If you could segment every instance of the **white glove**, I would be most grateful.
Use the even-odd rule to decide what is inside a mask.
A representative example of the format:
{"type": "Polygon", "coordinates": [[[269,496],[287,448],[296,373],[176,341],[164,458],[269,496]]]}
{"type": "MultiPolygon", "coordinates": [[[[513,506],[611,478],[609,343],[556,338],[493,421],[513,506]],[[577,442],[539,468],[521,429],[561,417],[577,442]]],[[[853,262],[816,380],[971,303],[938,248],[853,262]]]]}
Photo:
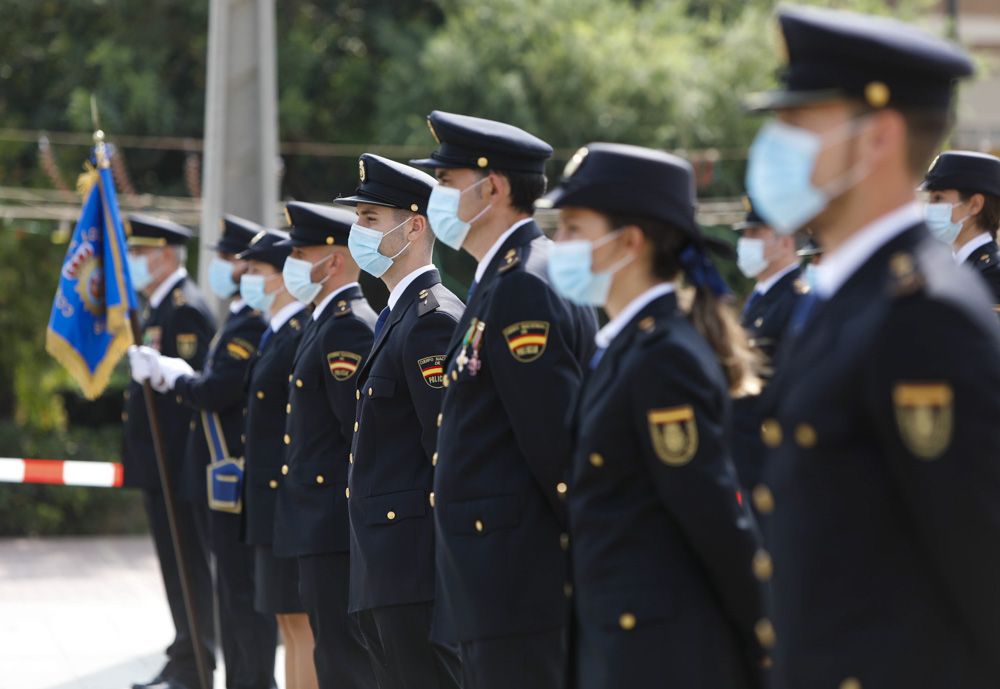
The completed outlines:
{"type": "Polygon", "coordinates": [[[152,377],[154,373],[155,360],[160,355],[150,347],[133,345],[128,347],[128,356],[132,379],[141,385],[152,377]]]}
{"type": "Polygon", "coordinates": [[[164,393],[173,389],[178,379],[182,376],[194,376],[196,371],[184,360],[180,358],[158,356],[154,365],[155,370],[151,377],[151,384],[157,392],[164,393]]]}

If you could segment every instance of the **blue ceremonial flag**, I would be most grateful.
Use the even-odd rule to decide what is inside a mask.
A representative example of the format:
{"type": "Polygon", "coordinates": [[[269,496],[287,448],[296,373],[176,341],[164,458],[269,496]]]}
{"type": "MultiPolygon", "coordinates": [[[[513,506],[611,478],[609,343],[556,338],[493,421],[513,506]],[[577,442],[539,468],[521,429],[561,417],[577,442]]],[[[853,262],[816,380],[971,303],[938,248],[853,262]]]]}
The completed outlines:
{"type": "Polygon", "coordinates": [[[94,399],[103,392],[118,361],[133,341],[128,314],[137,304],[126,260],[126,236],[120,216],[112,174],[108,165],[103,142],[99,142],[95,149],[97,168],[89,167],[84,177],[91,185],[64,260],[47,330],[46,350],[65,367],[80,386],[86,398],[94,399]]]}

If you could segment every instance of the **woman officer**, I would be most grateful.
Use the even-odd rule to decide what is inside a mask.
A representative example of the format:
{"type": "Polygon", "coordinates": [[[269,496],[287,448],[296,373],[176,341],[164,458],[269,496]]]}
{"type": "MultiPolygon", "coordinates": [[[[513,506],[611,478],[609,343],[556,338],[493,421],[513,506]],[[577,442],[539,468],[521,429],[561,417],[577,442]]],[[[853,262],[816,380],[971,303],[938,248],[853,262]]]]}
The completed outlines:
{"type": "Polygon", "coordinates": [[[592,144],[576,152],[559,186],[539,203],[560,209],[559,226],[549,265],[554,287],[573,301],[604,306],[611,321],[597,333],[597,351],[578,406],[576,442],[568,500],[570,518],[575,609],[574,654],[576,689],[642,688],[667,686],[730,689],[761,686],[761,668],[768,664],[764,648],[774,642],[762,612],[761,585],[770,575],[770,560],[760,546],[755,525],[740,493],[728,446],[731,395],[750,392],[756,384],[755,359],[735,318],[720,300],[728,288],[705,254],[705,240],[696,224],[693,173],[689,163],[666,153],[625,145],[592,144]],[[681,273],[695,289],[689,315],[679,308],[674,283],[681,273]]]}

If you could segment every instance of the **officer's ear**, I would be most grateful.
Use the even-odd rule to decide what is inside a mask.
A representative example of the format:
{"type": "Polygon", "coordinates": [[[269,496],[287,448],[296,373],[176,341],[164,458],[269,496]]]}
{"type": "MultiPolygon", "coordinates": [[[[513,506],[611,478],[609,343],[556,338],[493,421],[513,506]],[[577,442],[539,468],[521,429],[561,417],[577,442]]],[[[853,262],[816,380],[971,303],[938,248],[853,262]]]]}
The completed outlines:
{"type": "Polygon", "coordinates": [[[868,121],[860,135],[864,144],[865,158],[872,167],[888,159],[897,158],[905,165],[907,161],[907,128],[905,120],[901,113],[893,109],[884,109],[875,112],[868,116],[868,121]]]}
{"type": "Polygon", "coordinates": [[[625,225],[620,228],[621,234],[619,240],[623,249],[633,254],[638,255],[648,243],[646,235],[638,225],[625,225]]]}
{"type": "Polygon", "coordinates": [[[974,193],[967,200],[963,202],[966,206],[968,215],[974,216],[979,214],[983,210],[985,203],[985,198],[983,194],[979,193],[974,193]]]}
{"type": "Polygon", "coordinates": [[[509,198],[511,190],[509,179],[505,175],[492,171],[487,174],[487,181],[482,184],[484,198],[489,198],[492,202],[496,202],[499,198],[509,198]]]}

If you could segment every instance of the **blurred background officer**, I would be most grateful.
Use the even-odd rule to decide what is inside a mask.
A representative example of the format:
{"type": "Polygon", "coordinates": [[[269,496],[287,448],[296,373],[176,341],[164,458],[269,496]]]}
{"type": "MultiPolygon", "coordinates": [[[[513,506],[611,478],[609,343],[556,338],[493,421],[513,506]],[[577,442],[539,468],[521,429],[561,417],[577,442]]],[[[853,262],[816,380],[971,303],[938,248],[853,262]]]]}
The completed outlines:
{"type": "MultiPolygon", "coordinates": [[[[747,212],[744,220],[733,227],[740,235],[737,244],[737,262],[739,270],[747,277],[756,279],[756,283],[742,310],[741,323],[749,338],[749,344],[760,352],[763,359],[762,376],[767,380],[773,373],[773,362],[798,300],[810,290],[802,278],[795,237],[780,235],[765,223],[753,207],[752,200],[748,196],[743,198],[747,212]]],[[[734,400],[733,409],[734,441],[732,445],[732,455],[742,484],[749,493],[758,483],[765,452],[759,431],[762,418],[759,408],[760,395],[744,395],[734,400]]]]}
{"type": "Polygon", "coordinates": [[[737,244],[737,261],[739,270],[748,278],[756,279],[756,283],[743,308],[740,322],[750,338],[750,345],[760,350],[765,357],[768,371],[799,297],[808,292],[808,287],[802,279],[795,238],[791,236],[777,234],[756,212],[749,197],[744,197],[748,208],[745,219],[733,227],[740,235],[737,244]]]}
{"type": "Polygon", "coordinates": [[[388,306],[378,315],[374,348],[357,375],[359,428],[354,438],[348,488],[351,523],[350,611],[357,614],[375,668],[380,689],[435,688],[457,687],[460,669],[456,654],[431,645],[430,636],[435,587],[432,459],[437,441],[437,422],[443,390],[445,352],[465,305],[441,283],[440,275],[431,262],[434,240],[425,212],[436,179],[408,166],[366,152],[359,160],[360,184],[353,196],[337,199],[338,203],[357,207],[358,218],[350,233],[349,248],[361,269],[383,280],[390,292],[388,306]]]}
{"type": "Polygon", "coordinates": [[[360,272],[346,245],[355,214],[345,209],[292,201],[285,206],[291,226],[290,239],[282,245],[292,247],[283,267],[284,285],[297,300],[315,305],[292,363],[285,431],[286,458],[278,490],[273,548],[275,556],[298,558],[300,594],[311,623],[315,642],[315,663],[320,689],[370,689],[378,686],[355,618],[348,615],[349,559],[349,526],[346,494],[349,452],[353,435],[357,430],[355,376],[371,349],[376,315],[364,298],[357,280],[360,272]]]}
{"type": "Polygon", "coordinates": [[[254,570],[255,610],[276,617],[285,649],[285,689],[308,689],[318,684],[312,654],[314,647],[311,629],[299,594],[297,560],[275,557],[272,550],[275,504],[286,448],[283,439],[288,399],[288,377],[292,369],[292,362],[309,315],[305,306],[294,298],[284,286],[281,271],[291,246],[277,244],[289,238],[286,232],[267,230],[256,235],[239,257],[248,266],[240,281],[240,294],[247,305],[265,315],[269,324],[248,369],[246,386],[245,499],[243,507],[243,539],[255,549],[254,570]]]}
{"type": "MultiPolygon", "coordinates": [[[[195,504],[203,537],[215,559],[215,589],[218,602],[221,642],[226,671],[227,689],[267,689],[272,685],[277,628],[273,619],[254,610],[253,549],[241,540],[244,403],[243,381],[266,325],[259,312],[236,296],[229,302],[226,322],[212,341],[202,373],[197,374],[184,359],[159,356],[153,362],[152,384],[160,392],[172,392],[178,400],[196,410],[189,434],[181,492],[195,504]]],[[[246,263],[235,258],[263,228],[250,221],[227,214],[223,221],[223,232],[210,268],[211,289],[218,297],[234,297],[233,288],[246,268],[246,263]]]]}
{"type": "MultiPolygon", "coordinates": [[[[168,220],[134,214],[127,219],[130,227],[128,264],[133,283],[147,301],[142,317],[142,345],[154,352],[183,359],[195,370],[203,366],[215,326],[207,305],[185,269],[186,243],[191,237],[190,230],[168,220]]],[[[152,680],[133,687],[192,688],[200,686],[179,576],[141,386],[150,376],[149,356],[143,355],[139,346],[128,352],[133,380],[125,394],[123,461],[125,486],[141,487],[175,630],[175,639],[167,650],[167,662],[152,680]]],[[[213,668],[215,640],[211,578],[207,554],[198,535],[194,514],[200,507],[178,496],[189,425],[193,417],[191,409],[171,395],[156,394],[156,406],[177,508],[177,524],[184,551],[205,661],[213,668]]]]}
{"type": "Polygon", "coordinates": [[[925,219],[930,230],[938,239],[952,246],[957,261],[973,268],[983,277],[992,293],[994,304],[1000,304],[1000,252],[996,240],[996,233],[1000,225],[1000,158],[986,154],[963,151],[947,151],[937,157],[926,175],[920,188],[928,192],[928,204],[925,208],[925,219]]]}
{"type": "Polygon", "coordinates": [[[569,493],[576,631],[576,688],[605,689],[675,686],[726,689],[759,686],[763,653],[753,627],[763,615],[759,579],[767,577],[769,564],[746,506],[742,504],[728,446],[729,396],[756,387],[753,358],[736,318],[719,298],[727,292],[724,281],[707,260],[702,235],[695,219],[694,180],[690,164],[670,154],[632,146],[597,143],[578,150],[558,187],[543,200],[560,209],[560,221],[548,267],[556,290],[576,303],[604,306],[611,320],[596,335],[598,349],[578,407],[577,434],[569,493]],[[678,308],[675,280],[684,273],[695,288],[691,319],[678,308]]]}
{"type": "Polygon", "coordinates": [[[463,249],[479,261],[465,312],[446,351],[448,384],[442,407],[434,483],[439,586],[454,617],[466,689],[502,688],[547,689],[560,686],[565,664],[566,585],[566,478],[571,454],[570,416],[593,345],[596,319],[592,308],[572,305],[552,290],[546,268],[550,243],[532,220],[533,204],[545,192],[544,162],[553,154],[549,144],[509,124],[434,111],[427,120],[440,145],[430,158],[411,162],[434,170],[439,181],[428,202],[428,214],[435,236],[450,247],[463,249]]]}
{"type": "Polygon", "coordinates": [[[826,10],[788,7],[778,12],[790,59],[782,89],[757,96],[752,103],[778,113],[758,134],[749,154],[748,187],[760,214],[782,234],[807,224],[825,253],[816,273],[815,296],[794,317],[775,376],[767,389],[763,440],[771,449],[765,467],[765,484],[754,494],[773,561],[771,623],[759,626],[761,642],[775,646],[775,688],[983,687],[1000,685],[1000,424],[1000,335],[985,288],[928,232],[913,193],[946,131],[955,81],[972,73],[972,63],[961,49],[891,19],[826,10]]]}

